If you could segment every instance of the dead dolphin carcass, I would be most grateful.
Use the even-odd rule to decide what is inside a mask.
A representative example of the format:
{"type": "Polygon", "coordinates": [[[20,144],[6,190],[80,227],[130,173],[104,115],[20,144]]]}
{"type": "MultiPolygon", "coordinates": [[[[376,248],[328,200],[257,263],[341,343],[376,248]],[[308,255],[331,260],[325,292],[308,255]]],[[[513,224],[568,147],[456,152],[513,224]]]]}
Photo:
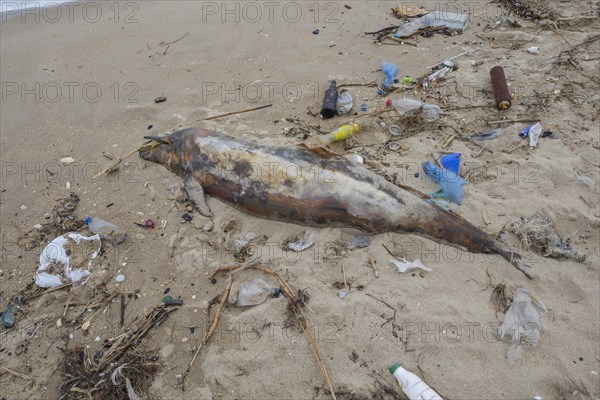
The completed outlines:
{"type": "Polygon", "coordinates": [[[143,159],[161,164],[184,179],[185,189],[193,205],[202,215],[210,216],[211,212],[205,201],[205,194],[217,198],[232,206],[256,216],[314,226],[349,226],[373,233],[392,232],[413,233],[447,243],[461,246],[472,252],[499,254],[527,276],[532,277],[522,257],[503,244],[462,218],[427,202],[411,191],[402,189],[374,173],[341,157],[334,156],[329,158],[301,146],[270,146],[239,139],[208,129],[192,128],[178,131],[163,137],[148,137],[153,141],[139,151],[143,159]]]}

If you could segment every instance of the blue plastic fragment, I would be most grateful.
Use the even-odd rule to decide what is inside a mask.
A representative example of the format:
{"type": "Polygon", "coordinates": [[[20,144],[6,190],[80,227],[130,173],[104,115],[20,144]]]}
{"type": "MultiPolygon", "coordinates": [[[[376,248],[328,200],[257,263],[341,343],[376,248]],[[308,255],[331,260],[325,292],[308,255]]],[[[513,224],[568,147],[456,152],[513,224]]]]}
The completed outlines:
{"type": "Polygon", "coordinates": [[[450,171],[457,175],[458,175],[460,167],[461,157],[461,153],[453,153],[451,154],[447,154],[441,157],[440,161],[443,166],[446,170],[450,171]]]}
{"type": "Polygon", "coordinates": [[[383,87],[387,90],[393,89],[392,88],[395,78],[399,71],[399,67],[392,63],[384,62],[381,65],[381,69],[384,74],[386,74],[386,78],[383,81],[383,87]]]}
{"type": "Polygon", "coordinates": [[[530,130],[533,125],[530,125],[525,128],[519,133],[519,137],[523,138],[527,138],[529,136],[529,132],[530,130]]]}
{"type": "Polygon", "coordinates": [[[426,175],[436,183],[438,183],[443,191],[438,193],[437,196],[444,196],[456,204],[461,205],[464,195],[461,188],[466,184],[465,180],[456,174],[446,169],[441,169],[434,163],[430,161],[426,161],[421,165],[426,175]]]}

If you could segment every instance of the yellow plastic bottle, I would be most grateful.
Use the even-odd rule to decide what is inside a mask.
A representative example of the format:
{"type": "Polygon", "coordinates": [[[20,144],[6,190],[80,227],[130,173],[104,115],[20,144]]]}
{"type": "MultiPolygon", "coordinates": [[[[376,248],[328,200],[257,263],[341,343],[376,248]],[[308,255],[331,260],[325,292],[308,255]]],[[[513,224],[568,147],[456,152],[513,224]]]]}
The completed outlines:
{"type": "Polygon", "coordinates": [[[332,143],[332,142],[344,140],[351,137],[355,134],[359,132],[359,127],[356,123],[351,125],[344,125],[338,128],[332,132],[322,136],[318,137],[319,144],[326,145],[332,143]]]}

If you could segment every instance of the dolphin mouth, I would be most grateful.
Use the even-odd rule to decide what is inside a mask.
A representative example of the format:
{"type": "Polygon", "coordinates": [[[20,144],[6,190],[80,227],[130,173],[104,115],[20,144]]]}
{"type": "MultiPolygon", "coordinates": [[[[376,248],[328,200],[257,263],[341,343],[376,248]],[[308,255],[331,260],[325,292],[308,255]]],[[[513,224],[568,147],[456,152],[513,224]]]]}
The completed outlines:
{"type": "Polygon", "coordinates": [[[145,139],[155,142],[159,142],[167,144],[170,143],[167,141],[165,136],[144,136],[144,140],[145,139]]]}
{"type": "Polygon", "coordinates": [[[150,140],[139,149],[139,154],[142,159],[153,162],[162,163],[164,162],[165,154],[170,151],[170,144],[165,140],[158,137],[149,136],[145,136],[144,138],[150,140]]]}

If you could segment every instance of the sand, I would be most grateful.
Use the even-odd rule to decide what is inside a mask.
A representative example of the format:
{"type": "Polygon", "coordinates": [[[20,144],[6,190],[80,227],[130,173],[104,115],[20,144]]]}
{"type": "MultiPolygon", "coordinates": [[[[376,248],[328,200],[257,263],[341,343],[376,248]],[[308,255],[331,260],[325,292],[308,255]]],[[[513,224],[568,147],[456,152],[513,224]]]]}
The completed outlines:
{"type": "MultiPolygon", "coordinates": [[[[12,330],[0,330],[0,365],[32,378],[24,379],[0,369],[0,399],[60,398],[65,380],[63,348],[97,351],[102,341],[120,335],[118,298],[94,318],[87,337],[71,322],[81,311],[86,319],[94,315],[83,308],[100,290],[139,294],[127,299],[125,326],[161,302],[165,291],[185,304],[146,336],[137,349],[159,355],[160,366],[146,390],[156,399],[330,399],[305,335],[286,327],[286,301],[282,296],[251,308],[225,307],[218,332],[203,350],[188,376],[185,393],[176,386],[208,326],[207,304],[224,289],[225,279],[220,274],[213,285],[206,276],[216,266],[237,261],[224,248],[224,226],[234,219],[239,223],[238,235],[251,231],[269,238],[253,251],[295,287],[310,293],[308,314],[339,399],[395,398],[381,388],[401,389],[386,369],[397,360],[449,399],[599,398],[599,225],[598,41],[579,46],[552,68],[557,56],[596,34],[598,18],[565,20],[560,29],[521,19],[522,28],[495,25],[502,10],[496,3],[460,4],[471,15],[467,31],[458,36],[417,37],[417,45],[374,45],[371,36],[362,33],[398,24],[390,9],[396,2],[301,2],[268,6],[260,2],[261,16],[244,3],[156,2],[106,3],[72,6],[72,20],[65,5],[59,18],[47,8],[1,21],[1,197],[2,273],[0,277],[0,304],[3,308],[34,277],[40,252],[53,236],[29,250],[17,245],[18,236],[45,222],[56,201],[74,191],[81,199],[75,217],[99,216],[127,229],[128,241],[114,248],[105,243],[102,263],[86,286],[44,294],[23,307],[12,330]],[[348,120],[342,116],[327,121],[307,115],[307,106],[318,107],[328,80],[362,84],[381,79],[380,61],[391,61],[401,67],[400,76],[422,77],[430,65],[463,52],[468,46],[476,51],[457,60],[459,67],[425,97],[447,111],[439,121],[421,126],[402,139],[400,153],[380,149],[388,134],[373,117],[361,120],[362,131],[346,150],[341,143],[332,146],[337,152],[362,154],[370,167],[396,177],[397,182],[427,192],[436,187],[418,172],[422,161],[440,156],[442,150],[463,153],[463,176],[468,176],[464,203],[453,210],[492,235],[518,217],[542,211],[555,222],[557,232],[589,257],[585,262],[552,259],[521,249],[536,277],[530,281],[500,257],[473,254],[414,235],[392,233],[376,235],[370,247],[349,252],[339,246],[361,232],[348,228],[312,228],[255,218],[213,199],[207,200],[215,216],[212,221],[193,211],[191,223],[181,223],[185,208],[180,179],[162,167],[132,156],[113,175],[93,177],[111,163],[102,153],[123,156],[144,142],[142,136],[161,134],[204,117],[273,103],[272,108],[197,124],[258,142],[294,146],[303,136],[283,134],[296,124],[283,119],[295,118],[328,131],[348,120]],[[493,285],[504,282],[510,293],[520,286],[534,291],[549,307],[540,341],[512,365],[507,358],[508,344],[495,339],[490,329],[504,320],[504,314],[493,309],[488,269],[493,285]],[[503,151],[522,143],[517,134],[527,123],[502,124],[504,131],[497,139],[482,143],[490,152],[468,141],[456,139],[444,150],[441,146],[457,131],[467,136],[490,129],[485,121],[504,119],[539,119],[557,138],[541,138],[537,148],[503,151]],[[488,70],[495,65],[504,66],[514,98],[512,109],[501,113],[494,107],[488,70]],[[425,275],[397,273],[383,245],[411,260],[419,259],[434,271],[425,275]],[[281,250],[282,241],[305,230],[317,232],[315,246],[299,255],[281,250]],[[344,301],[337,296],[344,266],[350,288],[344,301]],[[158,228],[148,230],[135,226],[151,217],[158,228]],[[376,259],[380,278],[375,278],[367,260],[376,259]],[[587,187],[576,176],[589,176],[597,186],[587,187]],[[66,165],[57,160],[71,156],[76,162],[66,165]],[[533,45],[541,49],[537,56],[525,50],[533,45]],[[114,276],[124,273],[126,281],[117,285],[114,276]],[[155,104],[157,96],[166,96],[167,102],[155,104]],[[62,315],[67,301],[75,306],[62,315]]],[[[547,2],[565,18],[596,14],[597,2],[547,2]]],[[[349,86],[357,106],[365,100],[370,112],[385,104],[374,87],[349,86]]],[[[242,276],[276,282],[252,270],[242,276]]],[[[386,114],[386,124],[397,122],[393,114],[386,114]]],[[[505,240],[516,246],[516,237],[506,235],[505,240]]],[[[423,3],[430,10],[442,3],[423,3]]]]}

